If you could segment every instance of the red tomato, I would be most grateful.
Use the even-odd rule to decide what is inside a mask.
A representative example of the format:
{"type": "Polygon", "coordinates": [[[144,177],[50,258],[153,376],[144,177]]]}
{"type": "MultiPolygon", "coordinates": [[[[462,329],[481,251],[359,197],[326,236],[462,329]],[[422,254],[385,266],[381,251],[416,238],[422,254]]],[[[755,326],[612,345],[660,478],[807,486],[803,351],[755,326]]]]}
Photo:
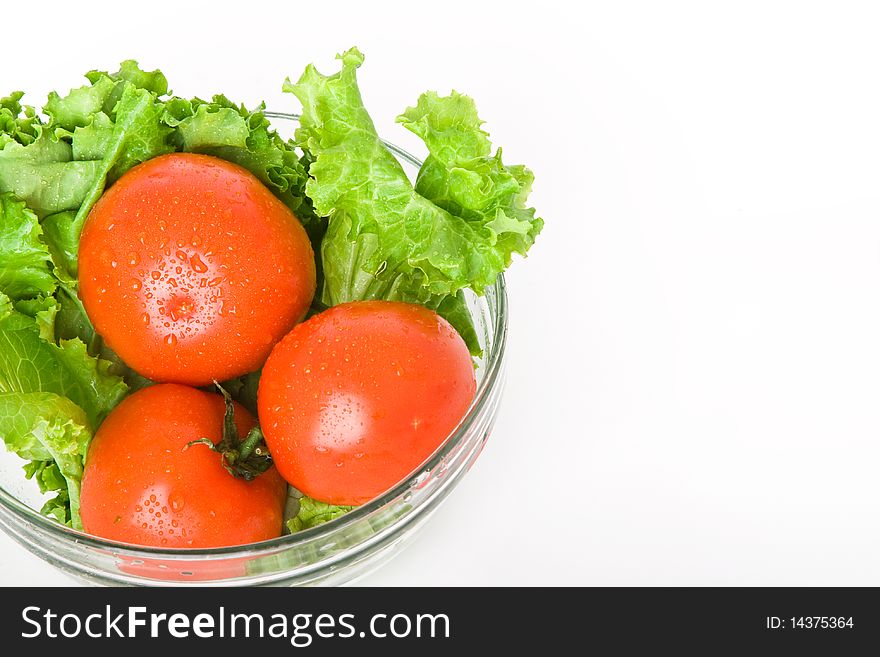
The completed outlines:
{"type": "MultiPolygon", "coordinates": [[[[204,445],[185,446],[191,441],[206,437],[216,444],[221,439],[224,403],[219,395],[176,384],[159,384],[141,390],[124,399],[111,413],[99,428],[88,451],[82,483],[80,512],[85,531],[109,539],[139,545],[173,548],[200,548],[239,545],[278,537],[281,533],[287,485],[273,467],[250,482],[235,478],[223,468],[220,455],[204,445]]],[[[242,437],[255,423],[253,416],[237,403],[235,409],[236,425],[242,437]]]]}
{"type": "Polygon", "coordinates": [[[147,161],[126,173],[106,192],[92,210],[84,226],[79,249],[79,288],[87,314],[106,343],[133,369],[152,380],[204,385],[258,370],[275,343],[304,315],[315,292],[315,267],[312,249],[303,227],[289,209],[249,172],[221,159],[195,154],[170,154],[147,161]]]}
{"type": "Polygon", "coordinates": [[[474,368],[465,342],[444,318],[421,306],[387,301],[366,301],[338,305],[296,326],[273,350],[263,370],[258,395],[260,424],[278,470],[289,483],[314,499],[341,505],[356,505],[364,503],[404,479],[441,445],[465,414],[476,391],[474,368]]]}

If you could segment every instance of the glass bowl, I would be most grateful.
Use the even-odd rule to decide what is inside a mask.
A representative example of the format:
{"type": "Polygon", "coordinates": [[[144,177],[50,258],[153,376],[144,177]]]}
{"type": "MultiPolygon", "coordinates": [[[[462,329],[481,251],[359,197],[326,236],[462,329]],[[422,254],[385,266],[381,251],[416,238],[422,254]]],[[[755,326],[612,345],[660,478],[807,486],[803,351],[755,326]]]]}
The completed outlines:
{"type": "MultiPolygon", "coordinates": [[[[506,291],[503,276],[481,298],[468,292],[468,303],[484,348],[484,357],[477,362],[477,394],[467,414],[436,452],[405,480],[382,495],[332,522],[277,539],[236,547],[208,549],[162,549],[138,547],[101,539],[69,528],[43,516],[37,510],[43,502],[33,482],[25,480],[20,459],[9,453],[0,454],[0,527],[24,548],[70,575],[90,583],[109,585],[285,585],[342,584],[367,574],[407,544],[459,482],[478,457],[497,417],[502,392],[507,321],[506,291]]],[[[386,146],[396,155],[413,180],[421,164],[418,159],[386,141],[386,146]]],[[[291,132],[297,115],[266,112],[280,133],[291,132]]]]}

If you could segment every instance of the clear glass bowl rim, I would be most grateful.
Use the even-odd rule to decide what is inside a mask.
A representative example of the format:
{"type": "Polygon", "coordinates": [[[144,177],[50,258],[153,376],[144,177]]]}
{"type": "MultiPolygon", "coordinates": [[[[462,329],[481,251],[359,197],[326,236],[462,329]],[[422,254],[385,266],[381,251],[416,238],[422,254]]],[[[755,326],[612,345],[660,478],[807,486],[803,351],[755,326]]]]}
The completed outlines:
{"type": "MultiPolygon", "coordinates": [[[[477,390],[472,404],[456,428],[433,454],[427,459],[409,476],[383,494],[326,525],[322,525],[270,540],[238,546],[211,548],[177,548],[173,549],[141,546],[103,539],[63,525],[45,516],[23,503],[0,486],[0,503],[20,519],[33,524],[59,538],[64,537],[85,547],[136,557],[183,559],[218,557],[226,558],[251,557],[306,543],[321,533],[339,532],[372,514],[406,493],[413,483],[412,476],[417,473],[435,469],[458,444],[467,438],[472,421],[479,416],[492,391],[499,383],[507,337],[507,298],[504,277],[501,273],[493,286],[495,307],[492,347],[485,355],[486,373],[477,390]]],[[[382,140],[385,146],[396,156],[418,169],[423,164],[419,159],[392,143],[382,140]]],[[[267,118],[294,121],[300,119],[298,114],[263,111],[267,118]]],[[[417,507],[400,520],[418,513],[417,507]]],[[[426,499],[423,504],[431,505],[431,499],[426,499]]]]}

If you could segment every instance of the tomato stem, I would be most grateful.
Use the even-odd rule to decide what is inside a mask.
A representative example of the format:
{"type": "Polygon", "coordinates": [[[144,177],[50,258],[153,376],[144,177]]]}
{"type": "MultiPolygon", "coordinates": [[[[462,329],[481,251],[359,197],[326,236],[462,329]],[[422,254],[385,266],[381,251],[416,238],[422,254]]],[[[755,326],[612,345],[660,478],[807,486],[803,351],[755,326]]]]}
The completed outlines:
{"type": "Polygon", "coordinates": [[[260,428],[258,426],[251,429],[246,438],[241,444],[239,451],[239,457],[243,460],[251,456],[254,453],[260,454],[256,451],[261,447],[260,443],[263,443],[262,447],[265,447],[264,437],[260,428]]]}
{"type": "Polygon", "coordinates": [[[208,446],[211,450],[220,454],[223,467],[233,476],[250,482],[264,472],[272,465],[272,459],[259,426],[252,428],[243,441],[239,437],[238,431],[235,423],[233,400],[229,394],[218,382],[214,381],[215,386],[224,398],[225,406],[222,437],[216,445],[208,438],[201,438],[187,443],[185,449],[197,444],[208,446]]]}

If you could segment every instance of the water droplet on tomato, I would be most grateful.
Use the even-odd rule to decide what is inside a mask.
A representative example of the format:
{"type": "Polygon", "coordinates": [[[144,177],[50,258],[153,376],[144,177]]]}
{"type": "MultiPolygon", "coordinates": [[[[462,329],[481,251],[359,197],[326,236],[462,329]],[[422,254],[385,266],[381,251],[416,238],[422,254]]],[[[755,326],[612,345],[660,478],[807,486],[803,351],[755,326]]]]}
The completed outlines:
{"type": "Polygon", "coordinates": [[[143,313],[141,316],[141,320],[145,325],[149,325],[150,321],[150,317],[149,313],[143,313]]]}
{"type": "Polygon", "coordinates": [[[208,267],[201,259],[197,253],[191,257],[190,262],[192,268],[195,272],[200,273],[204,273],[208,271],[208,267]]]}
{"type": "Polygon", "coordinates": [[[110,264],[111,264],[111,268],[115,269],[118,265],[117,261],[113,260],[112,260],[110,264]]]}
{"type": "Polygon", "coordinates": [[[155,270],[151,272],[151,278],[154,280],[158,280],[160,279],[162,275],[161,271],[157,270],[155,270]]]}
{"type": "Polygon", "coordinates": [[[173,333],[169,333],[169,334],[165,336],[165,343],[170,346],[174,346],[177,342],[177,338],[175,334],[173,333]]]}
{"type": "Polygon", "coordinates": [[[137,279],[131,279],[130,282],[130,286],[132,290],[136,291],[140,290],[142,286],[141,282],[137,279]]]}
{"type": "Polygon", "coordinates": [[[140,261],[139,256],[135,253],[133,252],[129,254],[129,264],[133,266],[138,264],[140,261]]]}
{"type": "MultiPolygon", "coordinates": [[[[177,494],[173,494],[169,496],[169,503],[173,511],[179,511],[183,509],[185,505],[184,498],[177,494]]],[[[176,520],[172,522],[173,526],[176,526],[176,520]]]]}

